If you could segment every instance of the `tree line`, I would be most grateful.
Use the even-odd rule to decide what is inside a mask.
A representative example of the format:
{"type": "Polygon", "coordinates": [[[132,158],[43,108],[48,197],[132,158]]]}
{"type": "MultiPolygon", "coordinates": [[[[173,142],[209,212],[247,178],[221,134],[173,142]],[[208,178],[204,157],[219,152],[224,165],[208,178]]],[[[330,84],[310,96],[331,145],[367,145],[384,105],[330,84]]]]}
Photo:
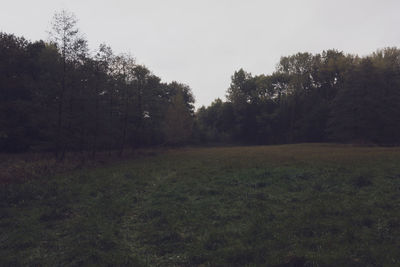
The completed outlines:
{"type": "Polygon", "coordinates": [[[177,145],[187,142],[191,135],[194,117],[194,98],[189,86],[178,82],[164,83],[145,66],[136,63],[132,56],[124,54],[115,55],[110,47],[102,43],[94,53],[89,51],[87,42],[80,33],[75,16],[67,11],[62,11],[54,15],[49,41],[38,41],[32,42],[12,34],[0,33],[0,151],[11,152],[18,152],[30,150],[39,151],[52,151],[60,159],[64,159],[66,151],[89,151],[94,155],[99,151],[118,151],[122,153],[125,148],[165,144],[177,145]]]}
{"type": "Polygon", "coordinates": [[[217,99],[208,107],[201,107],[196,113],[196,124],[199,139],[205,142],[214,142],[256,144],[276,144],[302,142],[336,142],[391,145],[400,144],[400,50],[396,48],[385,48],[364,57],[348,54],[335,50],[330,50],[317,54],[299,53],[281,58],[275,72],[269,75],[253,75],[241,69],[233,73],[230,86],[227,91],[227,102],[217,99]]]}
{"type": "Polygon", "coordinates": [[[172,145],[217,143],[242,144],[276,144],[302,142],[344,142],[395,145],[400,143],[400,50],[396,48],[386,48],[363,57],[330,50],[317,54],[303,53],[282,57],[273,74],[254,76],[241,68],[232,75],[225,101],[217,99],[209,106],[194,111],[194,97],[189,86],[178,82],[164,83],[145,66],[136,63],[133,57],[127,54],[114,54],[110,47],[102,43],[96,51],[89,51],[86,39],[82,37],[73,14],[63,11],[54,15],[50,40],[32,42],[12,34],[0,33],[0,151],[7,152],[38,151],[51,151],[61,160],[67,151],[89,152],[94,156],[100,151],[117,151],[122,154],[124,149],[167,144],[172,145]]]}

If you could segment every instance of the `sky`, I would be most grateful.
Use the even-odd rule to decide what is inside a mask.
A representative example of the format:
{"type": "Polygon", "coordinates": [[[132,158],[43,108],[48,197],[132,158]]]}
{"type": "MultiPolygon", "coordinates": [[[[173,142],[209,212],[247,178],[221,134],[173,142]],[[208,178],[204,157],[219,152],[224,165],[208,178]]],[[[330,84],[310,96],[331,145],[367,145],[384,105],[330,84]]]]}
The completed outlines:
{"type": "Polygon", "coordinates": [[[41,39],[47,41],[53,13],[65,9],[75,14],[78,20],[78,26],[88,41],[90,48],[94,50],[102,43],[110,45],[115,53],[129,53],[136,58],[136,62],[145,65],[165,82],[177,81],[187,84],[191,87],[196,99],[196,107],[209,104],[216,98],[224,99],[231,77],[235,70],[242,68],[254,75],[272,74],[281,56],[286,56],[301,52],[319,53],[328,49],[337,49],[346,53],[366,55],[385,47],[400,46],[400,0],[338,0],[334,1],[316,0],[152,0],[16,0],[0,0],[0,31],[24,37],[32,41],[41,39]]]}

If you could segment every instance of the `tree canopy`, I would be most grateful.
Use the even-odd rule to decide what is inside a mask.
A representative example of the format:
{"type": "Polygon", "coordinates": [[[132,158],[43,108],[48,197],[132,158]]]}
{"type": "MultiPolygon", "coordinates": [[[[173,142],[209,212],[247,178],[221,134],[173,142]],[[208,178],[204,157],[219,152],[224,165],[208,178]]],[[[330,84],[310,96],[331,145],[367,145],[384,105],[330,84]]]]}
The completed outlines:
{"type": "Polygon", "coordinates": [[[201,132],[200,136],[209,142],[221,141],[254,144],[272,144],[302,142],[346,142],[386,144],[400,144],[400,50],[396,48],[386,48],[364,57],[348,54],[335,50],[328,50],[318,54],[303,53],[282,57],[274,73],[267,75],[262,74],[254,76],[241,68],[233,74],[231,84],[227,91],[227,102],[218,100],[207,107],[200,108],[197,113],[196,124],[201,132]],[[226,117],[225,126],[221,128],[219,121],[220,116],[226,117]],[[230,114],[226,114],[228,109],[230,114]]]}
{"type": "Polygon", "coordinates": [[[164,83],[144,65],[137,64],[132,56],[125,54],[115,55],[110,47],[103,44],[95,51],[89,51],[86,40],[80,34],[74,14],[62,11],[54,15],[49,41],[30,42],[22,37],[17,37],[12,34],[0,33],[0,151],[16,152],[30,150],[55,152],[58,158],[62,159],[66,151],[90,151],[94,154],[100,150],[118,150],[122,153],[125,148],[162,144],[166,142],[170,132],[166,132],[165,121],[170,120],[168,110],[176,104],[175,99],[179,96],[179,109],[188,115],[185,119],[192,122],[194,115],[194,98],[189,86],[176,82],[164,83]]]}
{"type": "Polygon", "coordinates": [[[369,55],[361,57],[334,50],[328,50],[318,54],[302,53],[281,57],[274,73],[254,75],[242,69],[234,72],[230,85],[226,92],[226,101],[217,99],[207,107],[202,107],[195,111],[194,104],[195,98],[189,86],[178,82],[164,83],[144,65],[137,64],[130,54],[114,54],[111,48],[104,43],[95,51],[90,51],[87,41],[80,32],[74,15],[64,10],[54,15],[49,41],[30,41],[12,34],[0,33],[0,151],[13,152],[32,151],[52,151],[61,160],[67,151],[91,151],[94,156],[97,151],[118,150],[122,154],[124,149],[165,144],[178,145],[193,143],[275,144],[301,142],[348,142],[396,145],[400,143],[400,51],[397,47],[380,49],[369,55]]]}

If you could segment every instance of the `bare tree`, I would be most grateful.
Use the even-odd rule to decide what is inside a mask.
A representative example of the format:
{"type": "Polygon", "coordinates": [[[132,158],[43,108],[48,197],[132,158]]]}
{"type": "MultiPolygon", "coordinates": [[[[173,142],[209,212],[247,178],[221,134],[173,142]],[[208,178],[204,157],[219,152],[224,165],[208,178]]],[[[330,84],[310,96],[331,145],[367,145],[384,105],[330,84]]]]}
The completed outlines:
{"type": "Polygon", "coordinates": [[[62,61],[61,82],[60,90],[58,96],[57,132],[56,145],[56,156],[59,160],[63,160],[65,156],[66,145],[65,134],[63,133],[64,119],[64,113],[66,94],[68,90],[67,86],[68,66],[70,62],[72,64],[83,60],[84,56],[87,52],[87,43],[85,39],[80,36],[77,26],[77,20],[74,14],[62,9],[60,12],[56,12],[53,17],[52,24],[51,22],[52,30],[49,32],[50,42],[55,44],[60,53],[62,61]]]}

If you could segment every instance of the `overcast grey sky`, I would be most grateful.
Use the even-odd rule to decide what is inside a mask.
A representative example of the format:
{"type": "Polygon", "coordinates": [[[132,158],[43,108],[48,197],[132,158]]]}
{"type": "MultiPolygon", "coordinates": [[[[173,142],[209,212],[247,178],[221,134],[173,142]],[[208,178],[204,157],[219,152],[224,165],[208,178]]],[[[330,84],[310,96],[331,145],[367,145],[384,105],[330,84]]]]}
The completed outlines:
{"type": "Polygon", "coordinates": [[[253,74],[272,73],[280,57],[298,52],[310,52],[315,53],[332,48],[338,49],[347,53],[368,54],[379,48],[390,46],[400,46],[400,0],[338,0],[334,1],[316,0],[229,0],[87,0],[0,0],[0,31],[21,35],[31,40],[46,39],[52,17],[55,11],[66,9],[74,13],[79,21],[79,27],[86,37],[92,49],[104,42],[111,46],[115,53],[127,52],[132,54],[138,62],[147,66],[166,83],[175,80],[190,85],[196,97],[196,106],[208,105],[217,97],[223,98],[233,72],[242,67],[253,74]]]}

